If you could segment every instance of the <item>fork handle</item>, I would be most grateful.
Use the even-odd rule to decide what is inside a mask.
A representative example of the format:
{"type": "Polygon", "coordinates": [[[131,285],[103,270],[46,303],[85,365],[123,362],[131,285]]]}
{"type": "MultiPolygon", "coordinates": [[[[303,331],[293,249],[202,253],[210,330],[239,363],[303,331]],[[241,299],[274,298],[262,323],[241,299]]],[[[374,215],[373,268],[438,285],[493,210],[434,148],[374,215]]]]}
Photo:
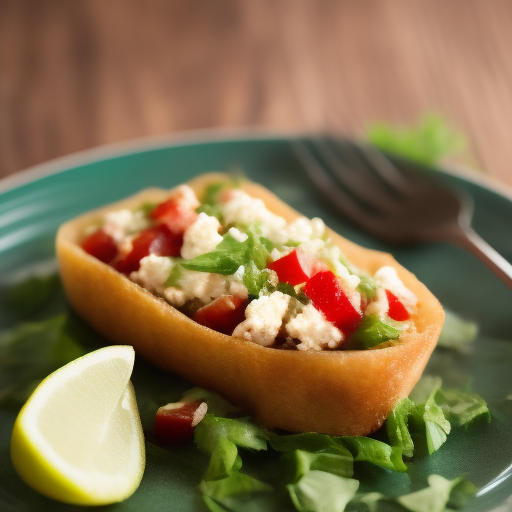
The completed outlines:
{"type": "Polygon", "coordinates": [[[467,250],[476,256],[485,264],[505,283],[512,289],[512,265],[494,249],[470,227],[460,227],[456,231],[452,232],[449,238],[463,248],[467,250]]]}

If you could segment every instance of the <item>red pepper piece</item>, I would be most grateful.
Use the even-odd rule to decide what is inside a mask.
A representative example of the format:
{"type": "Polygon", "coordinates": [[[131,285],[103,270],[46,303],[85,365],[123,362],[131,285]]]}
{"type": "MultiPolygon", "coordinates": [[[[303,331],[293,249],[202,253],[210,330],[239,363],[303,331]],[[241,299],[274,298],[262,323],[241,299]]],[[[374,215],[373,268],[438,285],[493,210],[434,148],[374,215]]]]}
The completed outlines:
{"type": "Polygon", "coordinates": [[[390,291],[386,289],[385,291],[387,296],[389,306],[388,311],[388,316],[392,319],[396,321],[404,321],[409,319],[410,315],[409,313],[401,301],[390,291]]]}
{"type": "Polygon", "coordinates": [[[159,204],[150,214],[152,218],[166,225],[174,234],[183,234],[188,227],[195,222],[198,215],[188,204],[185,204],[183,196],[184,195],[179,194],[172,196],[165,201],[159,204]]]}
{"type": "Polygon", "coordinates": [[[81,246],[83,250],[103,262],[108,263],[111,261],[117,256],[118,252],[117,246],[113,238],[102,229],[99,229],[82,241],[81,246]]]}
{"type": "Polygon", "coordinates": [[[171,232],[166,225],[159,225],[142,231],[135,237],[132,243],[132,250],[124,257],[117,262],[114,266],[121,273],[128,274],[139,269],[141,259],[151,254],[162,256],[179,256],[183,240],[182,235],[177,235],[171,232]]]}
{"type": "Polygon", "coordinates": [[[203,418],[206,411],[205,405],[198,411],[203,402],[199,401],[192,401],[194,402],[184,403],[180,402],[168,404],[158,409],[155,417],[154,430],[155,437],[162,443],[169,444],[181,444],[192,440],[195,426],[203,418]]]}
{"type": "Polygon", "coordinates": [[[193,318],[197,323],[224,334],[231,334],[237,325],[245,319],[245,309],[247,305],[247,300],[235,295],[223,295],[215,300],[211,303],[197,310],[193,318]]]}
{"type": "Polygon", "coordinates": [[[304,291],[311,300],[314,306],[323,313],[327,320],[333,322],[347,336],[351,334],[357,327],[361,319],[361,314],[354,307],[342,289],[336,277],[332,271],[325,271],[314,274],[308,281],[305,286],[304,291]]]}
{"type": "Polygon", "coordinates": [[[300,259],[297,250],[294,250],[283,257],[276,260],[267,266],[268,268],[276,272],[280,282],[285,282],[290,284],[293,286],[306,282],[310,276],[306,272],[303,262],[300,259]]]}

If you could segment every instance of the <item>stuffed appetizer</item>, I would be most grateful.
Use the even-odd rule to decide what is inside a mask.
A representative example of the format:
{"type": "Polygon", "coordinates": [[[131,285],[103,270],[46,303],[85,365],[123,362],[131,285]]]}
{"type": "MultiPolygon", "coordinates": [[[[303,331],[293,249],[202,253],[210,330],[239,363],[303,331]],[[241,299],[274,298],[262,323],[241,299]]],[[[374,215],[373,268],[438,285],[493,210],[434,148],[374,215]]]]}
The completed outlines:
{"type": "Polygon", "coordinates": [[[309,220],[294,211],[262,187],[250,182],[236,183],[225,175],[209,174],[167,192],[149,189],[119,204],[83,216],[61,227],[56,241],[64,287],[73,306],[94,328],[115,342],[132,344],[137,351],[154,363],[224,395],[235,404],[242,406],[267,426],[296,431],[314,431],[336,435],[366,435],[379,427],[396,402],[408,394],[418,379],[436,343],[444,317],[441,306],[428,290],[388,255],[360,248],[330,231],[319,218],[309,220]]]}

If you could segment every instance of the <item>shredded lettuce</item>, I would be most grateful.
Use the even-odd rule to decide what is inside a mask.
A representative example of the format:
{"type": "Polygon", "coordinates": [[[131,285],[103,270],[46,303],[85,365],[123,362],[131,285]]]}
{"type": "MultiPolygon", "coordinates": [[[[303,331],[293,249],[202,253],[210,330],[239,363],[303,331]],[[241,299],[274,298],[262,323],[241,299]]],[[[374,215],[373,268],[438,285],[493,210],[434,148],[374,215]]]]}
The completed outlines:
{"type": "Polygon", "coordinates": [[[215,273],[223,275],[231,275],[235,273],[240,266],[252,263],[260,270],[265,269],[269,253],[259,234],[256,229],[251,229],[247,228],[245,231],[248,236],[246,241],[240,242],[233,237],[229,232],[224,235],[223,239],[217,246],[214,251],[203,254],[189,260],[179,263],[183,268],[201,272],[215,273]]]}
{"type": "Polygon", "coordinates": [[[386,428],[388,437],[392,446],[398,447],[406,457],[413,457],[414,445],[408,426],[409,418],[415,412],[416,406],[413,401],[408,398],[405,398],[398,402],[387,418],[386,423],[386,428]]]}
{"type": "Polygon", "coordinates": [[[457,154],[464,150],[466,144],[462,135],[451,128],[442,117],[430,114],[423,117],[417,125],[411,128],[397,128],[385,123],[376,123],[367,130],[367,136],[370,142],[384,152],[392,153],[425,165],[433,165],[439,162],[441,158],[457,154]]]}
{"type": "Polygon", "coordinates": [[[10,310],[22,315],[29,315],[34,313],[46,305],[59,287],[60,281],[58,274],[47,274],[49,275],[33,276],[11,286],[5,293],[4,304],[10,310]]]}
{"type": "Polygon", "coordinates": [[[438,450],[442,444],[446,441],[447,437],[451,429],[451,425],[445,417],[441,408],[435,401],[435,396],[439,388],[434,388],[434,389],[424,405],[420,404],[418,407],[418,414],[421,414],[425,423],[426,433],[426,438],[429,454],[431,454],[438,450]]]}
{"type": "Polygon", "coordinates": [[[314,470],[309,472],[296,483],[287,486],[292,501],[299,512],[343,512],[346,506],[352,499],[355,495],[359,486],[359,481],[353,479],[345,478],[329,473],[314,470]]]}
{"type": "Polygon", "coordinates": [[[366,315],[363,319],[360,325],[353,335],[355,340],[364,348],[371,348],[389,340],[397,339],[400,334],[400,330],[387,323],[384,322],[379,319],[378,315],[366,315]]]}
{"type": "Polygon", "coordinates": [[[296,450],[303,450],[315,453],[315,452],[326,451],[330,453],[334,453],[342,447],[349,450],[355,461],[367,462],[384,468],[401,472],[406,471],[407,467],[403,462],[400,449],[389,445],[381,441],[372,438],[355,436],[335,437],[321,434],[311,433],[279,436],[271,433],[269,439],[271,445],[275,450],[284,452],[296,450]]]}
{"type": "Polygon", "coordinates": [[[452,425],[457,426],[466,426],[476,418],[484,415],[489,423],[492,419],[486,401],[480,396],[474,393],[448,389],[440,389],[436,399],[445,415],[452,425]]]}
{"type": "Polygon", "coordinates": [[[202,480],[199,486],[200,491],[208,497],[220,500],[230,496],[242,494],[247,494],[256,492],[271,491],[272,487],[270,485],[237,471],[232,473],[228,477],[217,480],[202,480]]]}
{"type": "Polygon", "coordinates": [[[255,298],[259,297],[261,291],[268,287],[269,283],[272,278],[272,271],[265,269],[259,269],[252,260],[244,265],[243,283],[247,289],[249,296],[255,298]]]}
{"type": "Polygon", "coordinates": [[[29,322],[20,324],[16,327],[0,334],[0,402],[5,406],[8,402],[17,407],[26,400],[39,381],[55,370],[87,352],[80,344],[73,334],[68,315],[61,314],[40,322],[29,322]]]}
{"type": "Polygon", "coordinates": [[[343,453],[339,448],[335,453],[331,453],[327,450],[320,451],[315,453],[303,450],[295,450],[284,454],[282,459],[286,468],[290,468],[290,481],[296,482],[311,470],[316,470],[330,473],[349,478],[353,476],[353,455],[345,448],[343,453]]]}
{"type": "Polygon", "coordinates": [[[226,438],[221,438],[213,449],[207,471],[204,477],[204,481],[217,480],[227,478],[231,473],[239,471],[241,469],[242,463],[241,457],[239,456],[237,447],[233,442],[226,438]]]}
{"type": "Polygon", "coordinates": [[[436,474],[428,476],[428,482],[429,486],[418,491],[396,498],[397,502],[411,512],[444,512],[449,501],[450,495],[455,486],[462,482],[462,477],[452,480],[448,480],[441,476],[436,474]]]}
{"type": "Polygon", "coordinates": [[[436,346],[453,350],[462,353],[467,353],[470,349],[471,343],[474,341],[478,334],[478,327],[476,323],[471,321],[465,320],[460,317],[453,312],[445,309],[445,321],[436,346]]]}
{"type": "Polygon", "coordinates": [[[236,445],[242,447],[255,450],[267,450],[267,440],[269,435],[266,429],[252,422],[247,418],[234,419],[218,417],[208,413],[196,427],[194,439],[197,445],[204,451],[212,453],[221,439],[226,438],[236,445]]]}

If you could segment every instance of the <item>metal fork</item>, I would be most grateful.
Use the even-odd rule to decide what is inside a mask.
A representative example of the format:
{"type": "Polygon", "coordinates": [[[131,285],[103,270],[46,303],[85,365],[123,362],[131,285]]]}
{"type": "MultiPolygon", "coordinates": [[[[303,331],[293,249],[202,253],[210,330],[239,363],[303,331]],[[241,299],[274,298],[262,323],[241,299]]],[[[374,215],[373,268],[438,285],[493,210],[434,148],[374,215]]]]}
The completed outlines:
{"type": "Polygon", "coordinates": [[[304,169],[314,184],[337,209],[374,236],[384,241],[404,245],[425,241],[441,240],[450,241],[473,253],[512,289],[512,265],[498,253],[471,228],[473,205],[471,198],[461,191],[449,189],[432,179],[426,178],[417,173],[408,173],[398,168],[374,146],[326,136],[312,139],[292,141],[293,148],[304,169]]]}

